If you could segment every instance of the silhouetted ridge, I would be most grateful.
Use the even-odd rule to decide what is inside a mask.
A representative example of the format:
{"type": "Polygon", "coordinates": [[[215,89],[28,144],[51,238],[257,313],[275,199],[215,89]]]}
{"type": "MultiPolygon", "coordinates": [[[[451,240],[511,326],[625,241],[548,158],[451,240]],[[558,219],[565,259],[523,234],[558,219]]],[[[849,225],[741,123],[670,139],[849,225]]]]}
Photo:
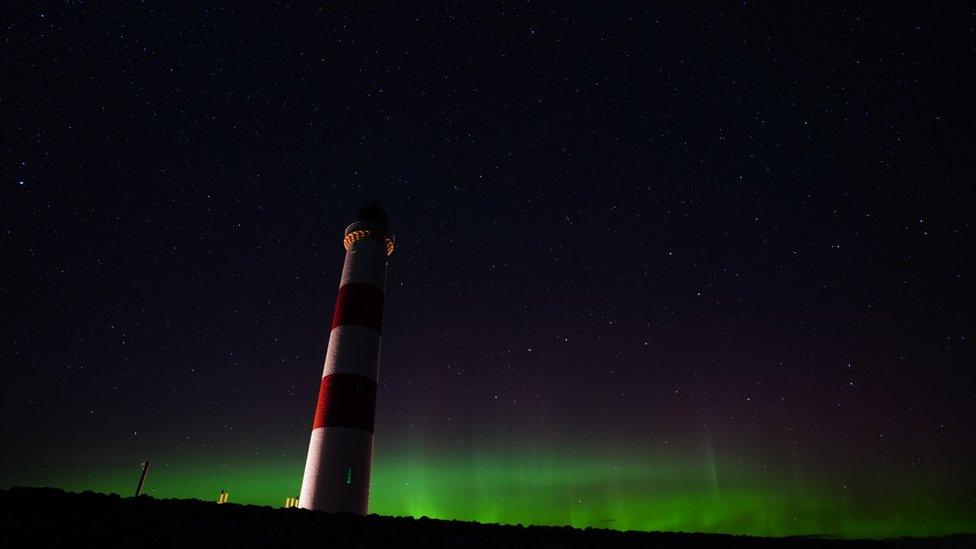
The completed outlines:
{"type": "Polygon", "coordinates": [[[48,488],[14,488],[0,491],[0,547],[137,547],[354,547],[358,548],[415,547],[425,548],[460,547],[465,549],[538,547],[565,549],[597,547],[668,548],[711,547],[769,548],[858,547],[976,547],[976,535],[884,540],[840,540],[811,537],[765,538],[712,534],[632,532],[585,528],[533,526],[508,526],[444,520],[327,513],[297,509],[279,509],[251,505],[219,504],[197,500],[159,500],[144,495],[137,498],[92,493],[70,493],[48,488]]]}

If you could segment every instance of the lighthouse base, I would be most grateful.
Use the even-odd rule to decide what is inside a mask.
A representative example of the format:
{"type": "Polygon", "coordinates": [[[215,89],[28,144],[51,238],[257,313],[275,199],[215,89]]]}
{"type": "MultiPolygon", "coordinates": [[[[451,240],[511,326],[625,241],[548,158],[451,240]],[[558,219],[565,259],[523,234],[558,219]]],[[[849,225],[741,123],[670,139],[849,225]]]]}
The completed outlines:
{"type": "Polygon", "coordinates": [[[310,446],[298,506],[306,509],[333,512],[348,512],[363,515],[367,514],[373,438],[373,434],[364,430],[342,427],[322,427],[312,431],[310,446]]]}

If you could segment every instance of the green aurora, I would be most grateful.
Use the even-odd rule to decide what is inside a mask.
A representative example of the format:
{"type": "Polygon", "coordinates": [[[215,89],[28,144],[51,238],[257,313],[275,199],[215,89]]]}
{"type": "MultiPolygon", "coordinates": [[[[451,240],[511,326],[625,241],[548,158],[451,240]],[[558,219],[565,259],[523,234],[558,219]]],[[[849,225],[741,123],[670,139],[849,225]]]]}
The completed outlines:
{"type": "MultiPolygon", "coordinates": [[[[939,535],[976,531],[976,518],[965,496],[916,488],[924,485],[906,475],[899,486],[888,486],[883,490],[806,481],[802,476],[771,470],[764,465],[722,461],[706,450],[693,461],[684,453],[648,458],[615,459],[608,454],[561,451],[459,455],[416,449],[395,456],[379,453],[374,463],[370,511],[383,515],[408,516],[523,525],[565,525],[630,530],[707,532],[775,536],[819,534],[853,538],[939,535]]],[[[157,498],[195,498],[213,501],[221,489],[227,490],[233,503],[281,506],[285,498],[299,493],[304,455],[297,453],[272,459],[234,462],[211,467],[187,459],[153,462],[145,492],[157,498]]],[[[89,490],[130,495],[140,472],[139,465],[5,472],[3,485],[46,485],[73,491],[89,490]]]]}

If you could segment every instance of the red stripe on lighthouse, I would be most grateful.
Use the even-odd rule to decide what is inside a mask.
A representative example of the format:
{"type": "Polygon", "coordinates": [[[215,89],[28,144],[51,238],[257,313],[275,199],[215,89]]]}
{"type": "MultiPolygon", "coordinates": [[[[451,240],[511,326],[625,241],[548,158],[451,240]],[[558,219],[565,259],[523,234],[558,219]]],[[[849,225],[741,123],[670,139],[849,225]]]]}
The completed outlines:
{"type": "Polygon", "coordinates": [[[344,374],[336,373],[322,378],[318,401],[313,422],[313,430],[323,427],[346,427],[360,429],[372,433],[374,428],[375,405],[377,385],[375,380],[356,374],[344,374]]]}
{"type": "Polygon", "coordinates": [[[371,284],[359,283],[347,283],[340,288],[332,324],[332,328],[345,325],[356,325],[371,328],[377,332],[381,332],[383,300],[384,296],[382,289],[371,284]]]}

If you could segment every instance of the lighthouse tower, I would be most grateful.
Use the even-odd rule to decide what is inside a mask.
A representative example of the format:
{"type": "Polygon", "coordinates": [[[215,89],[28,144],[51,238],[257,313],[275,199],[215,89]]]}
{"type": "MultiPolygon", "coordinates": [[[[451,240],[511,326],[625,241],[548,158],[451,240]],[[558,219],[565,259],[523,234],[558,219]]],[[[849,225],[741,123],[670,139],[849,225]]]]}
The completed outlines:
{"type": "Polygon", "coordinates": [[[388,256],[394,251],[394,238],[388,227],[388,215],[374,202],[359,211],[356,221],[346,228],[343,242],[346,253],[312,428],[311,438],[298,506],[305,509],[366,514],[368,502],[382,314],[388,256]]]}

